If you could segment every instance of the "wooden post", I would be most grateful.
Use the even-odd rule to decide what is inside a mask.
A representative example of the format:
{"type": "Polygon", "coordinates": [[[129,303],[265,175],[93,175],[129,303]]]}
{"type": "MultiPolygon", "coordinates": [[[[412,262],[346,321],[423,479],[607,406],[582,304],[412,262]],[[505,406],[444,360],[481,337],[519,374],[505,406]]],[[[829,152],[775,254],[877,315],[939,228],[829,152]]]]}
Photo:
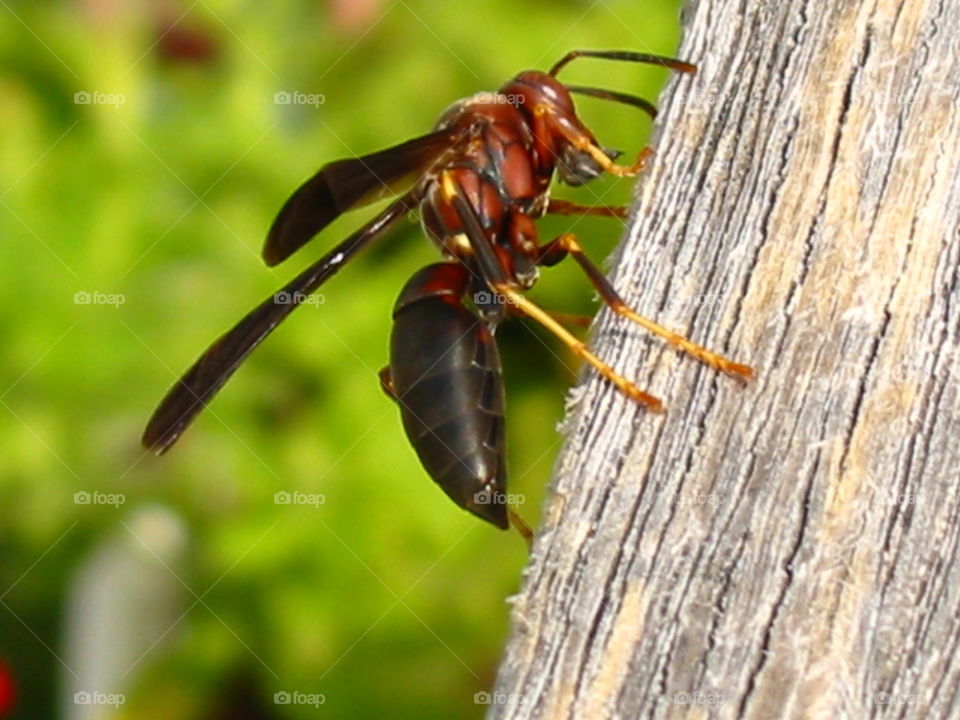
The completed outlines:
{"type": "Polygon", "coordinates": [[[678,55],[700,65],[698,76],[675,76],[663,98],[652,166],[639,182],[634,216],[610,277],[639,312],[757,369],[757,379],[745,388],[671,349],[607,310],[593,331],[597,354],[665,402],[667,415],[650,415],[590,372],[574,395],[564,448],[522,588],[512,602],[512,628],[488,718],[781,718],[956,717],[960,710],[960,135],[960,3],[917,0],[795,0],[743,2],[701,0],[688,10],[685,38],[678,55]]]}

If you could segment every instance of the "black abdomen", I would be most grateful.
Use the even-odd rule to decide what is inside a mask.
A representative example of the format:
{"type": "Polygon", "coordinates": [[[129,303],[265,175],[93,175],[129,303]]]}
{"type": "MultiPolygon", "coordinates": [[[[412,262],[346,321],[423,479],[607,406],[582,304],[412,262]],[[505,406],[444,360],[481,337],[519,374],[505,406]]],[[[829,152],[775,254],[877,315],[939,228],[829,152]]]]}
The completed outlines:
{"type": "Polygon", "coordinates": [[[395,305],[390,354],[390,373],[405,430],[426,471],[458,505],[505,530],[509,526],[505,501],[506,473],[504,454],[504,395],[499,354],[490,329],[463,305],[461,298],[469,285],[469,273],[461,264],[441,263],[422,268],[408,282],[395,305]]]}

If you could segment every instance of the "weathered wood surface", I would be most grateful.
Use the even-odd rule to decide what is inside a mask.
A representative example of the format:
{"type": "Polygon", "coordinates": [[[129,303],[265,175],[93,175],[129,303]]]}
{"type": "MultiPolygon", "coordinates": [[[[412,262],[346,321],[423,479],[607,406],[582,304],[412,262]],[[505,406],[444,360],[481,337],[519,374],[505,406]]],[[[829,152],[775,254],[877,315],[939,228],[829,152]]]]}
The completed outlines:
{"type": "Polygon", "coordinates": [[[649,415],[590,373],[573,402],[567,439],[523,586],[513,601],[512,628],[489,718],[777,718],[960,717],[960,377],[960,2],[780,0],[768,3],[703,0],[688,10],[680,56],[700,64],[696,78],[674,77],[663,97],[654,164],[638,185],[637,212],[611,277],[640,312],[757,368],[758,379],[746,388],[677,353],[606,311],[593,334],[600,355],[667,403],[666,416],[649,415]]]}

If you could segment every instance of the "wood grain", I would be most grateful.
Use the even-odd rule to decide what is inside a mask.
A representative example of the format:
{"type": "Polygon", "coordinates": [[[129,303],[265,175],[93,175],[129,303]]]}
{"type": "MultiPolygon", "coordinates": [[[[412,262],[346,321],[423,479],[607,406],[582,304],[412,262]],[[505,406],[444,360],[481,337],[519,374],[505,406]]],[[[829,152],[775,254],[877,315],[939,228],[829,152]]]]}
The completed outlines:
{"type": "Polygon", "coordinates": [[[681,57],[700,64],[697,77],[674,77],[663,96],[654,163],[638,185],[634,218],[612,267],[615,285],[639,312],[756,368],[759,377],[747,387],[698,364],[605,310],[593,330],[599,356],[666,402],[666,416],[648,415],[590,372],[572,397],[565,444],[522,589],[512,601],[512,628],[488,718],[943,718],[960,716],[960,393],[960,3],[919,1],[703,0],[686,10],[681,57]]]}

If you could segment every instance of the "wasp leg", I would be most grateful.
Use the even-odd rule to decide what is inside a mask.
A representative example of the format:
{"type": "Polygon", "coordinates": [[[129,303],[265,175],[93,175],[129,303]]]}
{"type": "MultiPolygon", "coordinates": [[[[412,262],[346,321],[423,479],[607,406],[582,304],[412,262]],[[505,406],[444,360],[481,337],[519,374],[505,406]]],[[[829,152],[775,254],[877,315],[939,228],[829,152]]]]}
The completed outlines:
{"type": "Polygon", "coordinates": [[[508,515],[510,523],[514,527],[524,540],[527,546],[528,551],[532,548],[533,536],[533,532],[529,525],[525,522],[519,514],[511,508],[508,508],[508,515]]]}
{"type": "Polygon", "coordinates": [[[494,248],[474,210],[464,197],[462,190],[449,172],[444,172],[441,176],[442,191],[458,213],[475,252],[478,265],[490,289],[504,296],[512,308],[537,321],[564,342],[573,353],[595,368],[602,376],[612,383],[627,396],[644,405],[652,411],[660,412],[664,409],[660,400],[640,389],[601,360],[587,348],[586,344],[575,337],[548,313],[523,295],[521,291],[507,275],[495,252],[494,248]]]}
{"type": "Polygon", "coordinates": [[[386,395],[396,402],[400,402],[393,383],[391,372],[389,366],[385,366],[378,373],[381,388],[386,395]]]}
{"type": "MultiPolygon", "coordinates": [[[[577,315],[552,311],[544,310],[542,311],[558,322],[564,324],[584,328],[588,328],[593,319],[589,316],[577,315]]],[[[514,308],[517,315],[527,316],[520,308],[514,308]]]]}
{"type": "Polygon", "coordinates": [[[629,215],[627,206],[586,206],[576,203],[559,199],[550,199],[546,212],[551,214],[566,215],[593,215],[597,216],[625,218],[629,215]]]}
{"type": "MultiPolygon", "coordinates": [[[[569,252],[555,240],[541,247],[536,261],[536,265],[551,267],[567,257],[569,252]]],[[[575,315],[552,311],[542,310],[558,322],[583,328],[588,328],[593,319],[589,316],[575,315]]],[[[524,312],[518,308],[514,308],[516,313],[525,316],[524,312]]]]}
{"type": "Polygon", "coordinates": [[[652,148],[646,147],[641,150],[633,164],[629,166],[618,165],[595,143],[592,137],[581,129],[556,116],[547,105],[538,105],[535,109],[535,113],[550,116],[552,126],[568,140],[576,149],[589,154],[603,170],[617,176],[623,177],[636,175],[644,169],[646,162],[653,153],[652,148]]]}
{"type": "Polygon", "coordinates": [[[541,256],[546,264],[554,264],[568,254],[572,256],[583,270],[604,301],[612,310],[634,322],[650,332],[665,339],[670,344],[715,369],[743,379],[750,379],[754,374],[753,369],[746,365],[734,362],[689,340],[678,333],[673,332],[642,316],[628,306],[623,300],[597,266],[589,260],[573,233],[564,233],[555,240],[542,247],[541,256]]]}
{"type": "Polygon", "coordinates": [[[573,353],[592,366],[606,379],[615,385],[619,390],[632,399],[639,402],[653,412],[663,412],[663,406],[659,399],[643,391],[600,359],[588,349],[585,343],[579,340],[567,330],[548,313],[523,295],[518,289],[511,285],[498,283],[493,286],[495,291],[507,297],[511,306],[523,314],[538,322],[564,342],[573,353]]]}
{"type": "Polygon", "coordinates": [[[590,316],[577,315],[552,311],[545,311],[554,319],[567,325],[571,325],[585,329],[589,327],[592,321],[590,316]]]}
{"type": "Polygon", "coordinates": [[[637,175],[645,168],[647,160],[654,154],[652,148],[646,147],[641,150],[633,164],[629,166],[622,166],[617,164],[599,147],[588,140],[573,143],[580,149],[589,153],[605,171],[620,177],[631,177],[637,175]]]}

